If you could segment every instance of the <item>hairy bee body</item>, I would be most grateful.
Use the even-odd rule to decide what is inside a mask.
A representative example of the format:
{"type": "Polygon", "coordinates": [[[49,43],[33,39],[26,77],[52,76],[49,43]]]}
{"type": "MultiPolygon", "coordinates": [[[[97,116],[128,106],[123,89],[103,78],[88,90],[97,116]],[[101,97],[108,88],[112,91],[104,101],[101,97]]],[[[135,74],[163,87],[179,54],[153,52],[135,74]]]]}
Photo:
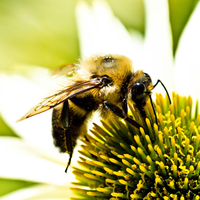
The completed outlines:
{"type": "Polygon", "coordinates": [[[38,104],[26,113],[19,121],[23,120],[52,108],[53,108],[52,123],[52,131],[54,139],[54,144],[59,148],[61,152],[67,152],[70,156],[66,170],[70,164],[74,148],[76,144],[78,137],[85,134],[87,130],[87,120],[91,115],[93,111],[98,111],[102,118],[107,118],[109,109],[118,116],[123,118],[137,128],[142,126],[131,118],[127,116],[127,101],[131,100],[145,118],[145,113],[143,112],[143,108],[149,98],[151,98],[151,91],[155,86],[153,86],[150,76],[142,71],[134,71],[132,65],[132,61],[128,58],[122,55],[109,55],[96,55],[82,60],[78,63],[63,66],[52,71],[52,75],[74,75],[65,83],[60,90],[45,98],[38,104]]]}
{"type": "Polygon", "coordinates": [[[52,123],[52,127],[55,147],[56,146],[59,148],[61,152],[68,152],[71,156],[76,143],[77,139],[81,134],[85,135],[87,128],[87,119],[91,116],[92,112],[98,110],[100,114],[103,118],[106,118],[108,114],[107,110],[102,105],[104,101],[108,101],[113,104],[120,107],[122,106],[121,104],[122,100],[127,92],[127,88],[129,80],[131,76],[132,64],[130,60],[124,56],[114,56],[109,55],[105,56],[94,56],[90,58],[84,60],[79,64],[80,70],[74,76],[72,80],[76,84],[82,81],[89,80],[92,78],[113,77],[109,84],[107,86],[100,88],[96,88],[75,96],[57,106],[53,108],[52,123]],[[124,66],[124,70],[121,70],[121,66],[124,66]]]}

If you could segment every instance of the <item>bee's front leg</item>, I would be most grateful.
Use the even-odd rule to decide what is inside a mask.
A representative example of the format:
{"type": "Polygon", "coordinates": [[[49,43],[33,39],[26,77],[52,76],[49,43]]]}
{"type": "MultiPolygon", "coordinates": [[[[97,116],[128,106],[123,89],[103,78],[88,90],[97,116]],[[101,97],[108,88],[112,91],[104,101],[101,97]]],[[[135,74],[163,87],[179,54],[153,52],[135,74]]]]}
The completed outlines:
{"type": "Polygon", "coordinates": [[[122,118],[135,127],[139,129],[141,127],[142,127],[139,123],[134,120],[125,113],[125,112],[127,112],[122,109],[106,101],[104,101],[104,104],[106,108],[110,110],[116,115],[117,115],[117,116],[122,118]]]}

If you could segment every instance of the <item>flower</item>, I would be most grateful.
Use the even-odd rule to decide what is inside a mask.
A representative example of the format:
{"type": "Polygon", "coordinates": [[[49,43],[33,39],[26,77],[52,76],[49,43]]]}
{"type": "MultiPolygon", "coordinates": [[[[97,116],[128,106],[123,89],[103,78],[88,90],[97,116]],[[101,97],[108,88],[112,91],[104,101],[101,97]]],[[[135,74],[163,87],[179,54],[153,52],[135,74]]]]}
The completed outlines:
{"type": "Polygon", "coordinates": [[[130,115],[140,123],[144,127],[139,130],[133,126],[116,118],[112,119],[106,122],[102,122],[102,126],[95,125],[91,131],[92,135],[88,136],[84,143],[80,152],[82,156],[79,161],[80,167],[75,169],[73,173],[77,176],[78,182],[75,182],[76,187],[71,188],[83,199],[114,199],[118,198],[127,199],[151,199],[155,198],[162,199],[177,199],[181,198],[192,199],[198,199],[200,184],[199,177],[200,169],[199,148],[200,136],[199,131],[200,117],[197,113],[197,107],[195,107],[196,113],[192,115],[192,97],[182,97],[174,93],[173,96],[173,104],[169,105],[169,99],[158,95],[156,99],[157,115],[159,119],[159,124],[155,123],[155,116],[150,102],[145,106],[146,116],[146,123],[141,115],[130,105],[130,115]]]}
{"type": "MultiPolygon", "coordinates": [[[[185,94],[189,93],[196,98],[199,98],[195,85],[197,85],[198,77],[198,72],[188,76],[181,73],[190,66],[189,72],[196,71],[199,62],[198,56],[194,57],[198,60],[192,64],[188,62],[184,62],[184,59],[190,60],[191,51],[195,48],[185,48],[188,38],[191,39],[191,33],[198,32],[195,21],[198,19],[199,2],[188,24],[191,24],[189,33],[185,30],[180,44],[175,57],[175,65],[173,61],[171,32],[169,21],[167,1],[145,1],[146,17],[146,33],[145,38],[138,33],[128,34],[122,24],[115,18],[107,5],[101,1],[95,1],[93,7],[95,18],[88,6],[82,3],[78,6],[77,10],[81,47],[81,51],[84,56],[99,52],[104,52],[125,54],[133,60],[135,69],[144,69],[145,72],[149,73],[154,80],[160,79],[164,82],[170,93],[174,90],[178,92],[183,84],[179,78],[183,78],[185,90],[180,92],[185,94]],[[185,50],[187,56],[182,57],[180,48],[185,50]],[[98,23],[94,20],[98,19],[98,23]],[[172,82],[176,79],[176,83],[172,82]],[[154,10],[159,10],[159,13],[154,10]]],[[[29,81],[16,75],[11,78],[2,74],[0,88],[1,93],[0,104],[0,113],[8,124],[21,138],[0,137],[1,146],[1,166],[0,177],[16,178],[34,181],[45,184],[20,191],[20,199],[29,197],[33,194],[25,191],[34,191],[33,197],[38,198],[42,195],[46,198],[51,199],[47,194],[50,191],[56,195],[60,195],[59,198],[66,199],[70,196],[68,190],[70,183],[72,173],[64,174],[63,171],[66,165],[67,157],[62,158],[62,156],[58,154],[53,146],[51,146],[52,142],[50,131],[50,111],[19,124],[14,123],[16,119],[39,100],[43,95],[42,86],[36,87],[46,80],[48,87],[50,82],[46,77],[45,72],[37,67],[33,71],[40,70],[41,76],[34,76],[34,73],[29,73],[29,81]],[[32,124],[40,124],[42,120],[43,126],[35,126],[32,124]],[[29,104],[25,105],[22,99],[26,99],[29,104]],[[33,84],[30,80],[34,80],[37,84],[33,84]]],[[[192,44],[199,42],[198,33],[197,36],[192,44]]],[[[11,196],[10,199],[17,199],[16,196],[11,196]]],[[[8,199],[8,196],[3,199],[8,199]]]]}

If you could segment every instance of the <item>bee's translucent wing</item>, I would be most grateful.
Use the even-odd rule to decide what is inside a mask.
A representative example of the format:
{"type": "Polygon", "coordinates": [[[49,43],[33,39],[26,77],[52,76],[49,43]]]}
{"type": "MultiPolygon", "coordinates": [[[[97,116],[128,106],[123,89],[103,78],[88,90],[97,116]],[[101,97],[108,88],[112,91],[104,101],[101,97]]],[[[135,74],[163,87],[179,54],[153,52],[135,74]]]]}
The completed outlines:
{"type": "Polygon", "coordinates": [[[62,76],[71,76],[76,73],[76,72],[80,67],[79,68],[78,63],[74,63],[70,64],[64,65],[54,69],[50,70],[50,75],[53,76],[57,77],[62,76]]]}
{"type": "Polygon", "coordinates": [[[93,79],[92,80],[84,82],[80,82],[68,87],[64,88],[61,90],[43,99],[42,100],[42,101],[31,109],[22,117],[18,120],[16,121],[18,122],[28,118],[35,115],[43,112],[52,108],[66,100],[71,98],[79,94],[95,88],[96,88],[102,84],[100,81],[101,80],[93,79]]]}

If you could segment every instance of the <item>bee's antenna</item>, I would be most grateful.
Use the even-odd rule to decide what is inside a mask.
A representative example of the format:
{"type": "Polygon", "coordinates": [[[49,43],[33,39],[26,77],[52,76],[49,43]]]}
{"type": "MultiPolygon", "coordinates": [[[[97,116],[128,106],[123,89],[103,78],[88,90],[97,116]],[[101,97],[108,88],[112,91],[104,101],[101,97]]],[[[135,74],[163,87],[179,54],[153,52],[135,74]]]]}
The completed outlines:
{"type": "MultiPolygon", "coordinates": [[[[170,105],[172,103],[171,100],[170,96],[165,86],[162,82],[162,81],[158,79],[156,83],[153,87],[153,89],[156,87],[158,83],[162,83],[161,84],[166,92],[167,95],[169,100],[170,105]]],[[[152,101],[151,97],[150,100],[152,101]]],[[[154,111],[155,113],[155,108],[154,111]]]]}

